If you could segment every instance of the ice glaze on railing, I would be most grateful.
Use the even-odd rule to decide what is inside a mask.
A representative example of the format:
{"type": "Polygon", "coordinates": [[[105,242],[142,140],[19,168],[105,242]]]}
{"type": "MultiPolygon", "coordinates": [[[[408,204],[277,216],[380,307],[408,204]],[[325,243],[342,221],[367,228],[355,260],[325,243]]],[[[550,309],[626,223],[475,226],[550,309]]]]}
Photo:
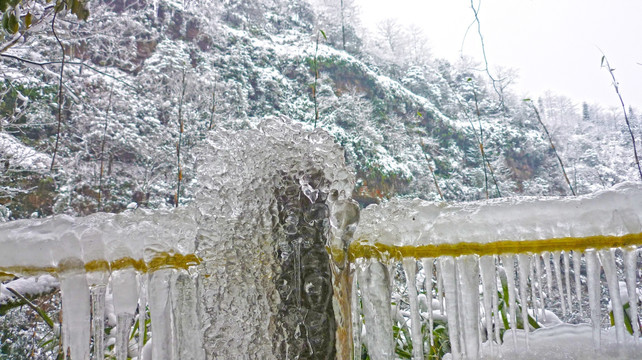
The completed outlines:
{"type": "MultiPolygon", "coordinates": [[[[363,304],[353,309],[355,326],[365,323],[363,342],[371,359],[389,359],[399,355],[399,351],[412,348],[412,357],[418,360],[444,351],[435,347],[447,345],[453,358],[532,358],[570,356],[574,357],[627,358],[641,354],[638,307],[640,288],[638,284],[639,248],[642,244],[642,185],[623,184],[593,195],[572,198],[517,198],[453,204],[424,202],[419,200],[393,200],[383,205],[373,205],[362,211],[360,223],[348,252],[356,267],[358,283],[355,287],[353,304],[363,304]],[[435,318],[448,330],[448,342],[437,344],[435,318]],[[400,282],[404,282],[407,289],[391,289],[400,282]],[[603,326],[610,316],[614,329],[603,326]],[[601,291],[603,282],[608,289],[608,296],[601,291]]],[[[355,358],[362,353],[360,339],[355,336],[355,358]]]]}

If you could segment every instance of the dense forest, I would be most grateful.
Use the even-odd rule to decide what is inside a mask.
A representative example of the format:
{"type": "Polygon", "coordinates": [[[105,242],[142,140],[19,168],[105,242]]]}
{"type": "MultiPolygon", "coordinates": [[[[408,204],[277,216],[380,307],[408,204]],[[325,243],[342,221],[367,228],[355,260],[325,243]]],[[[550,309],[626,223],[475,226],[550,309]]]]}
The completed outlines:
{"type": "MultiPolygon", "coordinates": [[[[622,108],[606,108],[596,104],[579,103],[553,93],[526,101],[510,88],[516,74],[506,69],[492,80],[468,57],[452,63],[432,55],[427,44],[430,35],[392,19],[382,22],[376,32],[368,32],[360,25],[358,8],[353,0],[235,0],[213,1],[117,0],[52,2],[25,0],[2,2],[3,31],[0,37],[0,221],[57,214],[84,215],[98,211],[117,212],[135,206],[154,208],[170,207],[190,203],[198,161],[192,150],[213,130],[255,127],[264,117],[284,117],[328,131],[343,146],[347,160],[357,176],[355,198],[364,205],[395,196],[454,201],[521,195],[564,195],[588,193],[638,176],[622,108]],[[542,124],[545,124],[566,171],[568,183],[542,124]]],[[[626,109],[634,134],[642,138],[635,108],[626,109]]]]}

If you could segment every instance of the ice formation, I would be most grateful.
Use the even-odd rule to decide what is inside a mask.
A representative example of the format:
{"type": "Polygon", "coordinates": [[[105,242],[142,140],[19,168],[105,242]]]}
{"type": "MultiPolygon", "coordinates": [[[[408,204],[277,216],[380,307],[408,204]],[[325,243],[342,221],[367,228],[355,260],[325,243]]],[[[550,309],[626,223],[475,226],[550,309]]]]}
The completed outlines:
{"type": "Polygon", "coordinates": [[[269,359],[311,358],[316,359],[347,358],[346,349],[335,349],[335,331],[337,337],[351,333],[350,313],[342,313],[342,304],[350,302],[349,282],[345,281],[334,284],[330,272],[340,272],[346,258],[347,239],[351,237],[358,214],[358,207],[350,198],[355,179],[345,166],[342,150],[327,133],[319,129],[310,132],[280,119],[272,119],[261,124],[258,129],[231,132],[219,131],[200,152],[197,206],[204,213],[199,226],[197,251],[202,260],[203,283],[205,304],[205,346],[207,353],[222,359],[252,358],[269,359]],[[333,256],[332,269],[325,246],[338,250],[333,256]],[[343,300],[337,299],[340,292],[346,292],[343,300]]]}
{"type": "Polygon", "coordinates": [[[614,359],[637,358],[641,356],[639,315],[639,248],[642,244],[642,185],[627,183],[592,195],[570,198],[535,198],[505,199],[453,204],[397,199],[381,205],[371,205],[363,211],[349,254],[362,276],[357,278],[365,327],[363,341],[369,354],[387,353],[390,346],[379,338],[391,326],[368,318],[385,311],[391,301],[390,289],[381,286],[385,281],[371,271],[379,266],[402,267],[406,273],[407,315],[403,315],[396,326],[410,321],[410,335],[400,335],[412,345],[412,359],[421,359],[428,354],[435,355],[434,321],[441,313],[432,308],[425,313],[417,309],[416,300],[426,296],[428,304],[436,296],[437,305],[444,296],[450,355],[453,359],[504,358],[579,358],[578,353],[589,358],[614,359]],[[417,287],[414,277],[418,260],[423,265],[424,285],[417,287]],[[603,327],[610,319],[615,325],[611,328],[603,327]],[[433,293],[433,283],[438,284],[439,292],[433,293]],[[606,299],[601,292],[605,287],[609,291],[606,299]],[[433,269],[433,257],[438,265],[433,269]],[[611,303],[607,309],[605,299],[611,303]]]}
{"type": "Polygon", "coordinates": [[[351,350],[350,294],[352,285],[348,278],[347,247],[354,231],[359,212],[358,205],[349,198],[355,181],[345,165],[342,149],[322,130],[307,131],[287,119],[267,119],[258,128],[231,132],[220,130],[212,135],[199,150],[198,180],[192,185],[196,200],[189,206],[167,211],[130,210],[118,215],[100,213],[81,218],[62,216],[46,219],[21,220],[0,224],[0,270],[2,274],[23,277],[42,274],[54,274],[60,282],[63,318],[62,330],[63,350],[72,360],[105,357],[104,319],[113,307],[116,328],[110,332],[115,346],[113,354],[116,359],[141,358],[142,351],[156,359],[231,359],[249,358],[272,359],[331,359],[351,350]],[[142,345],[150,333],[154,337],[150,347],[142,345]],[[145,326],[147,311],[151,317],[151,329],[145,326]],[[325,247],[333,249],[331,259],[325,247]],[[133,333],[138,344],[129,341],[133,333]],[[136,318],[139,328],[132,329],[136,318]],[[348,345],[335,348],[338,343],[348,345]]]}
{"type": "MultiPolygon", "coordinates": [[[[624,184],[593,195],[573,198],[520,198],[450,204],[398,199],[360,211],[350,195],[355,183],[344,162],[342,149],[322,130],[309,131],[284,119],[268,119],[253,129],[214,132],[198,150],[197,178],[191,185],[195,199],[191,205],[168,211],[129,210],[117,215],[100,213],[77,219],[65,216],[0,223],[0,276],[40,276],[39,280],[15,281],[11,284],[59,284],[62,295],[62,347],[71,359],[104,358],[107,343],[115,345],[111,355],[117,359],[332,359],[361,358],[364,347],[371,359],[390,359],[400,356],[400,344],[406,344],[407,356],[418,359],[440,351],[453,359],[554,357],[560,354],[617,359],[641,355],[639,319],[639,247],[642,243],[642,185],[624,184]],[[113,328],[107,342],[104,336],[105,317],[113,328]],[[151,330],[146,324],[146,316],[151,316],[151,330]],[[610,316],[615,326],[606,329],[610,316]]],[[[11,301],[4,285],[0,289],[0,301],[11,301]]]]}

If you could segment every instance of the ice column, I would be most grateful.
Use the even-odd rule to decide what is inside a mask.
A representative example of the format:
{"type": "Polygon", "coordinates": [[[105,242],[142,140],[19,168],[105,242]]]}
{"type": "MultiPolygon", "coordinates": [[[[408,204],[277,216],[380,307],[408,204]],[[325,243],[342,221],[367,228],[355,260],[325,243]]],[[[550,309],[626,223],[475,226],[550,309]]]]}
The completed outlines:
{"type": "Polygon", "coordinates": [[[510,255],[501,255],[502,263],[504,267],[505,271],[504,275],[506,276],[506,286],[504,290],[504,302],[508,296],[509,301],[510,325],[512,330],[513,342],[516,347],[516,338],[517,320],[516,311],[517,309],[516,300],[515,271],[514,266],[514,256],[510,255]]]}
{"type": "MultiPolygon", "coordinates": [[[[461,329],[463,336],[463,342],[462,347],[464,351],[464,358],[473,360],[479,358],[479,341],[478,337],[479,333],[479,266],[476,255],[468,255],[457,258],[458,285],[460,286],[459,309],[462,315],[461,329]]],[[[449,313],[449,321],[452,316],[449,313]]]]}
{"type": "Polygon", "coordinates": [[[139,288],[137,276],[137,259],[142,259],[142,245],[130,238],[137,235],[137,226],[138,219],[132,219],[132,214],[127,213],[118,215],[114,218],[114,229],[106,235],[107,250],[108,258],[112,261],[111,285],[114,309],[117,318],[116,331],[116,360],[126,360],[128,356],[129,338],[131,328],[138,303],[138,292],[139,288]]]}
{"type": "Polygon", "coordinates": [[[582,253],[578,251],[573,251],[573,270],[574,274],[575,282],[576,295],[578,303],[578,310],[581,317],[582,313],[582,296],[580,276],[581,266],[581,261],[582,253]]]}
{"type": "Polygon", "coordinates": [[[556,252],[558,251],[552,253],[554,269],[555,273],[556,283],[558,287],[559,295],[559,300],[562,308],[562,312],[565,317],[567,314],[567,309],[564,297],[564,286],[562,282],[562,279],[560,267],[560,252],[556,252]]]}
{"type": "Polygon", "coordinates": [[[86,218],[84,222],[87,227],[80,237],[83,259],[87,273],[87,279],[90,290],[91,302],[91,310],[93,345],[93,350],[94,358],[99,359],[104,359],[104,336],[105,306],[105,297],[109,276],[109,264],[105,256],[105,246],[103,238],[104,228],[103,224],[109,221],[112,215],[104,214],[96,214],[86,218]]]}
{"type": "Polygon", "coordinates": [[[638,310],[637,279],[637,266],[638,252],[636,247],[630,247],[624,250],[624,257],[625,273],[628,297],[629,311],[629,318],[632,324],[634,338],[636,342],[639,341],[640,333],[638,322],[638,310]]]}
{"type": "Polygon", "coordinates": [[[421,330],[421,322],[418,303],[418,295],[416,285],[416,260],[413,258],[408,258],[403,260],[403,266],[405,271],[411,314],[411,333],[413,348],[413,358],[419,360],[423,359],[423,338],[421,330]]]}
{"type": "Polygon", "coordinates": [[[615,326],[617,342],[623,342],[625,333],[624,316],[622,304],[615,260],[614,254],[612,249],[602,250],[599,252],[606,278],[609,291],[615,326]]]}
{"type": "Polygon", "coordinates": [[[525,334],[526,344],[527,350],[529,346],[529,333],[528,310],[528,296],[527,292],[528,280],[528,276],[530,272],[530,256],[526,254],[518,254],[519,281],[519,285],[521,308],[522,321],[525,334]]]}
{"type": "Polygon", "coordinates": [[[446,313],[448,317],[448,330],[452,356],[454,360],[462,359],[462,347],[460,343],[460,326],[458,318],[459,311],[458,304],[457,287],[458,289],[457,281],[455,261],[454,257],[441,257],[440,260],[441,270],[441,274],[443,278],[443,285],[445,294],[446,306],[446,313]]]}
{"type": "Polygon", "coordinates": [[[570,260],[569,251],[564,251],[563,254],[564,273],[565,279],[566,291],[567,289],[567,296],[568,308],[572,313],[572,298],[571,289],[572,287],[570,281],[570,260]]]}
{"type": "Polygon", "coordinates": [[[375,260],[357,268],[357,275],[361,292],[363,312],[366,329],[365,342],[370,358],[374,360],[385,360],[393,358],[394,354],[394,346],[392,332],[392,319],[390,315],[390,285],[389,274],[386,266],[375,260]]]}
{"type": "Polygon", "coordinates": [[[432,282],[433,274],[434,258],[422,258],[422,263],[425,275],[425,281],[424,283],[427,300],[428,331],[429,331],[430,341],[429,343],[431,347],[434,346],[433,322],[432,291],[432,282]]]}
{"type": "MultiPolygon", "coordinates": [[[[80,242],[77,232],[79,229],[70,226],[65,230],[58,230],[63,232],[57,247],[66,253],[61,256],[58,266],[62,304],[63,320],[62,326],[63,348],[64,354],[72,360],[85,359],[89,358],[90,348],[90,296],[84,264],[82,257],[80,242]]],[[[51,232],[52,237],[57,232],[51,232]]]]}
{"type": "Polygon", "coordinates": [[[601,328],[600,293],[600,265],[596,251],[592,249],[590,249],[585,252],[587,272],[587,284],[589,299],[590,314],[593,333],[593,343],[596,348],[600,348],[601,338],[601,328]]]}
{"type": "Polygon", "coordinates": [[[487,337],[491,350],[491,355],[493,352],[493,310],[492,306],[493,302],[493,283],[496,282],[496,278],[494,256],[482,256],[480,259],[480,271],[483,289],[483,300],[485,323],[487,337]]]}

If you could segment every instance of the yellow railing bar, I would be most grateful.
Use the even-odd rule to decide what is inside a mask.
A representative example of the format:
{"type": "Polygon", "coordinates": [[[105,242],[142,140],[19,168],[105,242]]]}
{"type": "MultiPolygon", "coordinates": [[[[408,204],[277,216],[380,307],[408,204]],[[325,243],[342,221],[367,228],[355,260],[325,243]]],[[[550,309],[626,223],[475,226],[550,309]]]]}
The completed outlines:
{"type": "MultiPolygon", "coordinates": [[[[189,254],[186,255],[166,252],[160,252],[148,261],[126,257],[109,262],[105,260],[94,260],[83,265],[86,272],[105,271],[111,271],[128,268],[133,268],[142,273],[151,272],[164,268],[185,269],[200,264],[201,260],[196,254],[189,254]]],[[[67,270],[63,268],[50,266],[18,266],[4,267],[0,265],[0,278],[7,278],[14,277],[16,273],[21,276],[30,275],[36,275],[48,273],[52,274],[67,270]]]]}
{"type": "Polygon", "coordinates": [[[417,259],[444,256],[456,256],[476,254],[481,256],[486,255],[551,252],[558,251],[582,251],[589,249],[620,248],[630,246],[642,246],[642,233],[619,236],[610,236],[602,235],[583,237],[569,237],[534,240],[504,240],[485,243],[467,242],[452,244],[440,244],[395,246],[362,240],[351,243],[348,250],[348,255],[351,263],[360,258],[377,259],[381,261],[396,260],[412,257],[417,259]]]}

